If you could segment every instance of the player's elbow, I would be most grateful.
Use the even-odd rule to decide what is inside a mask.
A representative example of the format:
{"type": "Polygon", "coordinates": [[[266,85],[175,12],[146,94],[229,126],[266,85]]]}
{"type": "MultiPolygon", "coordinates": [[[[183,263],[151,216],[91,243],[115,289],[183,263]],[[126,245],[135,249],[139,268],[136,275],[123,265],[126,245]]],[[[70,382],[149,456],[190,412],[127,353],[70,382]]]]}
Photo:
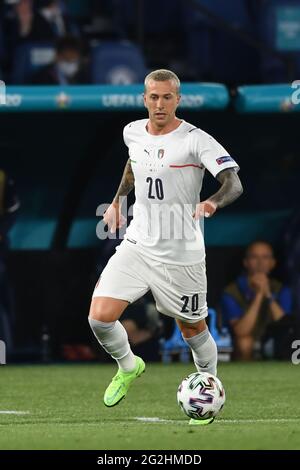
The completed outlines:
{"type": "Polygon", "coordinates": [[[242,195],[243,191],[243,187],[241,182],[238,176],[235,172],[231,172],[229,173],[228,174],[228,185],[229,193],[231,194],[232,198],[231,202],[235,201],[238,198],[242,195]]]}
{"type": "Polygon", "coordinates": [[[228,193],[228,203],[232,203],[238,199],[241,195],[243,192],[243,188],[240,182],[238,181],[233,185],[228,193]]]}
{"type": "Polygon", "coordinates": [[[232,182],[232,191],[234,194],[234,199],[236,199],[240,197],[242,195],[243,191],[243,187],[241,182],[238,176],[235,174],[234,180],[232,182]]]}

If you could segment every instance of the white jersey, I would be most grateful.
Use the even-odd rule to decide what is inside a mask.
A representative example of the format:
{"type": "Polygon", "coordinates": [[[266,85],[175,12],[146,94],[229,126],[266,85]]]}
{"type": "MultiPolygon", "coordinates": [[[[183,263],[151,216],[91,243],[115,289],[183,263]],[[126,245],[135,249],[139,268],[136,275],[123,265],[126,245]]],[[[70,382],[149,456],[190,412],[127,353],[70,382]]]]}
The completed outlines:
{"type": "Polygon", "coordinates": [[[163,135],[152,135],[145,129],[149,119],[142,119],[128,124],[124,129],[124,141],[128,148],[131,165],[135,180],[135,203],[133,207],[133,218],[126,231],[125,239],[134,244],[145,255],[164,263],[189,266],[199,263],[205,259],[205,252],[203,236],[199,222],[194,220],[193,215],[196,205],[200,200],[200,194],[205,168],[215,177],[219,172],[227,168],[238,168],[237,164],[224,148],[213,138],[207,133],[184,121],[175,130],[163,135]]]}

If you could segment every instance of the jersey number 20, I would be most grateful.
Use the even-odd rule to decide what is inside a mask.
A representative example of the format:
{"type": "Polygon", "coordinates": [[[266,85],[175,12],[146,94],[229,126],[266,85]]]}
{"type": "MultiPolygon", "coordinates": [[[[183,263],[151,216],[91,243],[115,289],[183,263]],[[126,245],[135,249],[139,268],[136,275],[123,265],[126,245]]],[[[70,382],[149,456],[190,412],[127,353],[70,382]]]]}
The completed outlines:
{"type": "MultiPolygon", "coordinates": [[[[194,294],[194,295],[190,297],[188,296],[182,296],[181,299],[183,301],[183,305],[181,311],[181,312],[186,313],[187,313],[190,311],[190,307],[192,312],[197,312],[199,304],[199,299],[198,294],[194,294]]],[[[196,313],[192,313],[193,315],[195,314],[196,316],[196,313]]]]}
{"type": "Polygon", "coordinates": [[[164,198],[164,194],[162,180],[158,178],[154,180],[150,177],[147,177],[146,180],[147,183],[149,183],[148,196],[149,199],[153,199],[158,198],[156,199],[163,200],[164,198]]]}

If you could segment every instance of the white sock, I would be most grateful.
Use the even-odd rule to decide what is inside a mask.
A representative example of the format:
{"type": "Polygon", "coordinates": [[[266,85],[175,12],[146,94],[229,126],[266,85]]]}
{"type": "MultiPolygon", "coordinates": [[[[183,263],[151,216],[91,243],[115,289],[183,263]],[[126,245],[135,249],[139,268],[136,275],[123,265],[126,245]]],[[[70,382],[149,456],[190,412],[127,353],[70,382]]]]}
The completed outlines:
{"type": "Polygon", "coordinates": [[[120,369],[126,372],[132,371],[136,365],[136,360],[135,356],[132,352],[128,340],[128,336],[126,331],[122,324],[118,321],[109,323],[103,322],[89,318],[89,323],[94,334],[100,344],[111,357],[116,360],[120,369]]]}
{"type": "Polygon", "coordinates": [[[217,347],[215,342],[207,327],[207,329],[197,335],[190,338],[183,338],[186,343],[190,346],[196,368],[200,372],[207,372],[212,374],[216,376],[217,372],[217,347]]]}

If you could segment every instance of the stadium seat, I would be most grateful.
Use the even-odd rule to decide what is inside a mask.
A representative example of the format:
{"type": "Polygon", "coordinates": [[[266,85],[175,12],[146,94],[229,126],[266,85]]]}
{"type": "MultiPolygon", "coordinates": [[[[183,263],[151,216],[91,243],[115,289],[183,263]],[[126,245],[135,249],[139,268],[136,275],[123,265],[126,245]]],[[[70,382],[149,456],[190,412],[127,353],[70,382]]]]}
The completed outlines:
{"type": "Polygon", "coordinates": [[[143,56],[139,48],[135,45],[127,41],[116,42],[108,41],[95,46],[92,50],[91,55],[91,75],[93,83],[114,84],[114,85],[138,83],[142,83],[147,72],[143,56]]]}
{"type": "MultiPolygon", "coordinates": [[[[166,339],[162,338],[160,344],[160,353],[162,358],[162,362],[169,363],[172,361],[173,356],[178,355],[181,362],[189,362],[190,358],[190,349],[183,339],[181,332],[175,321],[174,322],[174,329],[170,338],[166,339]]],[[[208,311],[208,316],[209,330],[217,345],[219,356],[223,354],[225,359],[225,354],[230,354],[232,351],[232,340],[227,328],[222,328],[221,332],[218,331],[217,324],[217,314],[215,309],[209,308],[208,311]]]]}
{"type": "Polygon", "coordinates": [[[160,342],[160,353],[162,358],[162,362],[167,363],[172,362],[173,356],[178,355],[181,362],[189,362],[190,358],[190,349],[188,345],[184,341],[180,330],[176,322],[174,320],[174,329],[172,334],[170,338],[166,339],[162,338],[160,342]]]}
{"type": "Polygon", "coordinates": [[[53,43],[42,43],[37,42],[33,43],[29,43],[23,44],[17,47],[14,54],[12,72],[12,84],[24,84],[28,80],[30,76],[34,73],[40,68],[52,62],[55,56],[55,49],[53,43]]]}
{"type": "Polygon", "coordinates": [[[226,351],[231,352],[232,350],[232,342],[230,334],[227,328],[223,327],[220,332],[217,326],[217,313],[215,309],[209,308],[208,311],[208,318],[209,328],[210,332],[216,343],[217,344],[218,352],[224,352],[226,351]]]}

